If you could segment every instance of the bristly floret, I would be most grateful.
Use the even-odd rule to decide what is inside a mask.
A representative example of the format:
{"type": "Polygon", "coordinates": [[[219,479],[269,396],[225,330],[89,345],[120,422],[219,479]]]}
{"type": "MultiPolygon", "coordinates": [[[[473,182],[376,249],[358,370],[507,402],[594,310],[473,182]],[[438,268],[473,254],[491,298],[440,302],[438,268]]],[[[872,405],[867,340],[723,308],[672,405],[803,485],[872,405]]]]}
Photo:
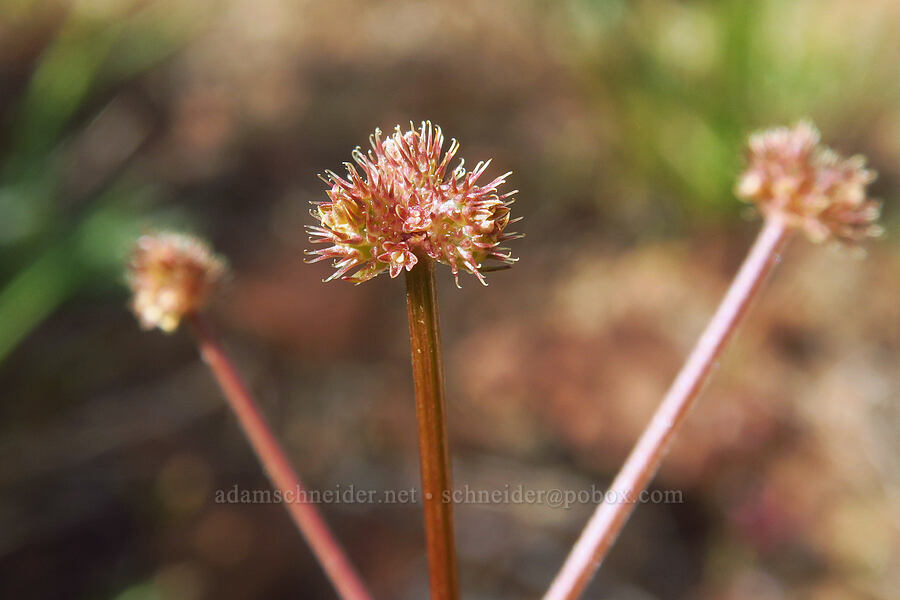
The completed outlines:
{"type": "Polygon", "coordinates": [[[179,233],[162,232],[140,236],[135,244],[127,273],[128,282],[133,294],[131,306],[144,329],[158,328],[168,333],[174,332],[183,318],[199,311],[205,307],[214,289],[226,271],[225,261],[214,253],[206,243],[195,237],[179,233]]]}
{"type": "Polygon", "coordinates": [[[880,203],[867,197],[866,188],[876,177],[875,172],[866,168],[863,156],[844,158],[821,144],[819,131],[809,122],[802,122],[792,128],[780,127],[757,133],[750,137],[748,166],[736,185],[736,194],[742,199],[754,202],[764,214],[778,216],[790,225],[803,230],[810,239],[817,242],[832,239],[846,243],[852,243],[880,235],[883,230],[876,223],[880,213],[880,203]]]}
{"type": "Polygon", "coordinates": [[[358,146],[351,154],[356,164],[344,163],[348,173],[346,179],[329,170],[322,179],[331,187],[327,192],[329,200],[314,203],[312,214],[320,225],[308,227],[312,243],[329,244],[326,248],[307,252],[313,257],[309,263],[333,258],[336,270],[326,281],[340,278],[358,283],[366,281],[385,271],[394,277],[413,268],[419,259],[426,256],[450,266],[458,285],[459,270],[470,272],[486,285],[483,273],[509,267],[517,260],[500,244],[521,235],[503,231],[511,223],[509,206],[516,191],[499,194],[498,189],[511,173],[507,173],[482,186],[476,183],[491,162],[480,162],[470,173],[465,170],[463,160],[450,172],[450,163],[460,146],[454,138],[443,154],[444,139],[441,128],[423,121],[417,131],[410,122],[410,130],[403,132],[398,124],[394,133],[384,140],[378,128],[370,138],[371,150],[364,154],[358,146]]]}

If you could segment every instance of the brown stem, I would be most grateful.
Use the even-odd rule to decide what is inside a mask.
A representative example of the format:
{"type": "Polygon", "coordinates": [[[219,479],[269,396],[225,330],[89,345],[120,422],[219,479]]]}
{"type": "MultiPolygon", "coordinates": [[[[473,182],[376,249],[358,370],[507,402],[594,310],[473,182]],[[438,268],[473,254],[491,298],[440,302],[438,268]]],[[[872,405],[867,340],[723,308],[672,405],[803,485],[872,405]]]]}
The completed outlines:
{"type": "Polygon", "coordinates": [[[201,315],[191,315],[187,321],[200,349],[201,356],[213,373],[246,435],[275,488],[280,491],[288,511],[341,598],[348,600],[370,600],[370,596],[358,575],[315,506],[304,501],[305,488],[291,466],[284,452],[266,423],[252,395],[226,353],[219,343],[207,321],[201,315]]]}
{"type": "Polygon", "coordinates": [[[428,563],[431,595],[432,600],[456,600],[459,596],[454,535],[450,460],[446,421],[439,323],[434,278],[434,262],[426,257],[420,257],[416,266],[406,273],[406,289],[419,441],[428,563]]]}
{"type": "Polygon", "coordinates": [[[543,600],[572,600],[579,597],[591,579],[633,511],[641,494],[654,476],[676,432],[708,378],[723,348],[735,330],[768,275],[779,260],[780,253],[789,236],[785,224],[778,218],[768,218],[723,300],[639,440],[611,485],[609,500],[598,506],[543,600]]]}

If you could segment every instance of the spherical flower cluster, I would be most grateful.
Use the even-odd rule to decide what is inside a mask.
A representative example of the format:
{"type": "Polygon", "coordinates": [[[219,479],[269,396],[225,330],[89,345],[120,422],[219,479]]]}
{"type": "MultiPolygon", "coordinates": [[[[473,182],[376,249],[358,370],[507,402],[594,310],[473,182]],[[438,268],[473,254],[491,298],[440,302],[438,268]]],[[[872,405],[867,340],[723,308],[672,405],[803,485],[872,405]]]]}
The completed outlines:
{"type": "Polygon", "coordinates": [[[204,242],[187,235],[165,232],[140,237],[135,245],[128,271],[128,283],[133,293],[132,308],[144,329],[157,327],[166,332],[172,332],[177,328],[182,318],[204,308],[214,287],[226,270],[225,262],[214,254],[204,242]]]}
{"type": "Polygon", "coordinates": [[[455,139],[451,141],[447,151],[443,153],[444,138],[441,129],[424,121],[417,131],[412,125],[405,133],[398,126],[392,135],[383,141],[379,129],[369,138],[372,149],[365,154],[358,148],[351,153],[356,164],[344,163],[348,173],[346,180],[329,170],[323,178],[329,188],[327,201],[316,202],[312,213],[320,224],[309,228],[312,243],[329,244],[326,248],[308,252],[313,257],[310,262],[333,258],[336,271],[325,281],[340,278],[358,283],[368,280],[385,271],[394,277],[413,268],[418,261],[426,257],[449,265],[457,283],[459,270],[468,271],[485,284],[483,272],[509,267],[516,261],[501,244],[520,235],[503,231],[511,223],[509,206],[515,191],[500,195],[497,190],[507,179],[509,172],[481,186],[476,183],[491,161],[481,162],[470,173],[465,170],[463,160],[450,172],[449,166],[459,147],[455,139]]]}
{"type": "Polygon", "coordinates": [[[819,132],[811,123],[802,122],[792,128],[781,127],[757,133],[750,137],[748,167],[737,182],[736,193],[742,199],[754,202],[765,215],[782,217],[789,225],[802,229],[810,239],[817,242],[832,239],[844,242],[856,242],[868,237],[879,236],[882,230],[876,223],[880,213],[880,203],[867,197],[866,188],[876,177],[875,171],[865,169],[865,159],[861,156],[843,158],[832,150],[821,145],[819,132]]]}

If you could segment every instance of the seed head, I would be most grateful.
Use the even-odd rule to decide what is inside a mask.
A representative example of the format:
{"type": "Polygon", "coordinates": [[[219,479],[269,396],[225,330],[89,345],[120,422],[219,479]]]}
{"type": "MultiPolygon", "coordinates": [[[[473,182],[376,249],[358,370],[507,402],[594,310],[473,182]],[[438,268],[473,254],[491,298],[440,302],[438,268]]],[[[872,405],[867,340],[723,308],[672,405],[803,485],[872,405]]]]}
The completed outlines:
{"type": "Polygon", "coordinates": [[[183,317],[204,308],[214,287],[226,270],[225,262],[211,251],[207,244],[193,237],[177,233],[164,232],[151,235],[144,235],[137,240],[128,269],[128,282],[133,294],[131,307],[145,330],[157,327],[166,332],[174,332],[183,317]]]}
{"type": "Polygon", "coordinates": [[[831,239],[847,243],[852,243],[880,235],[883,229],[875,224],[880,214],[880,202],[867,198],[866,187],[877,177],[875,172],[865,168],[865,158],[858,155],[847,159],[821,144],[819,131],[809,122],[802,122],[791,128],[782,127],[756,133],[749,140],[748,166],[738,181],[735,192],[738,197],[755,203],[766,216],[777,215],[792,226],[802,229],[811,240],[818,242],[831,239]]]}
{"type": "Polygon", "coordinates": [[[368,280],[385,271],[395,278],[405,269],[410,270],[424,256],[449,265],[457,283],[459,270],[468,271],[485,284],[483,273],[509,267],[517,260],[500,244],[521,235],[503,232],[507,225],[516,221],[509,216],[514,190],[500,195],[497,190],[511,173],[507,173],[482,186],[476,183],[491,161],[479,162],[471,172],[466,172],[463,160],[450,172],[449,166],[459,147],[455,139],[450,142],[447,152],[443,152],[444,138],[440,128],[424,121],[417,131],[412,124],[406,133],[397,125],[394,133],[384,140],[378,128],[370,138],[371,150],[364,154],[358,146],[351,154],[356,164],[346,163],[347,179],[329,171],[322,178],[329,187],[327,201],[316,202],[312,214],[320,224],[308,228],[312,243],[329,245],[325,248],[308,252],[312,262],[333,258],[336,271],[325,281],[341,278],[358,283],[368,280]]]}

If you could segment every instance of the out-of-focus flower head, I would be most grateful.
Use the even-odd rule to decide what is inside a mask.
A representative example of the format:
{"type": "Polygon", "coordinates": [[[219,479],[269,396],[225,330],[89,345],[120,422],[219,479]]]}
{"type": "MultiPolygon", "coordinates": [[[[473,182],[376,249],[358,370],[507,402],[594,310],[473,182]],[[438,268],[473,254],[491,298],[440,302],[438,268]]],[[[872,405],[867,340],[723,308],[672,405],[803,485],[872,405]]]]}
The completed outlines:
{"type": "Polygon", "coordinates": [[[476,183],[491,162],[479,162],[471,172],[466,172],[462,159],[452,172],[449,165],[460,145],[454,139],[443,154],[444,139],[441,128],[424,121],[417,131],[411,122],[409,131],[403,132],[399,125],[385,141],[377,128],[370,138],[371,150],[364,154],[358,147],[351,153],[356,164],[346,163],[347,180],[328,170],[322,178],[330,188],[327,192],[329,200],[314,203],[313,215],[320,223],[309,228],[312,243],[329,244],[326,248],[308,252],[312,257],[310,263],[333,258],[336,271],[325,281],[341,278],[360,284],[387,270],[394,277],[413,268],[420,258],[427,257],[449,265],[458,285],[458,271],[468,271],[485,284],[483,273],[509,267],[516,261],[501,243],[521,236],[503,231],[511,223],[509,206],[516,191],[499,194],[498,190],[510,172],[482,185],[476,183]]]}
{"type": "Polygon", "coordinates": [[[206,243],[189,235],[167,232],[142,236],[137,240],[128,269],[128,282],[133,294],[131,307],[145,330],[157,327],[166,332],[174,332],[183,317],[201,310],[205,307],[212,291],[226,270],[225,261],[214,254],[206,243]]]}
{"type": "Polygon", "coordinates": [[[764,215],[781,217],[790,225],[802,229],[811,240],[819,242],[829,239],[850,243],[880,235],[883,229],[875,223],[880,215],[880,203],[867,197],[865,188],[877,177],[875,172],[865,168],[865,159],[861,156],[845,158],[821,144],[819,131],[809,122],[801,122],[792,128],[782,127],[756,133],[750,136],[748,166],[738,181],[735,192],[738,197],[754,203],[764,215]]]}

